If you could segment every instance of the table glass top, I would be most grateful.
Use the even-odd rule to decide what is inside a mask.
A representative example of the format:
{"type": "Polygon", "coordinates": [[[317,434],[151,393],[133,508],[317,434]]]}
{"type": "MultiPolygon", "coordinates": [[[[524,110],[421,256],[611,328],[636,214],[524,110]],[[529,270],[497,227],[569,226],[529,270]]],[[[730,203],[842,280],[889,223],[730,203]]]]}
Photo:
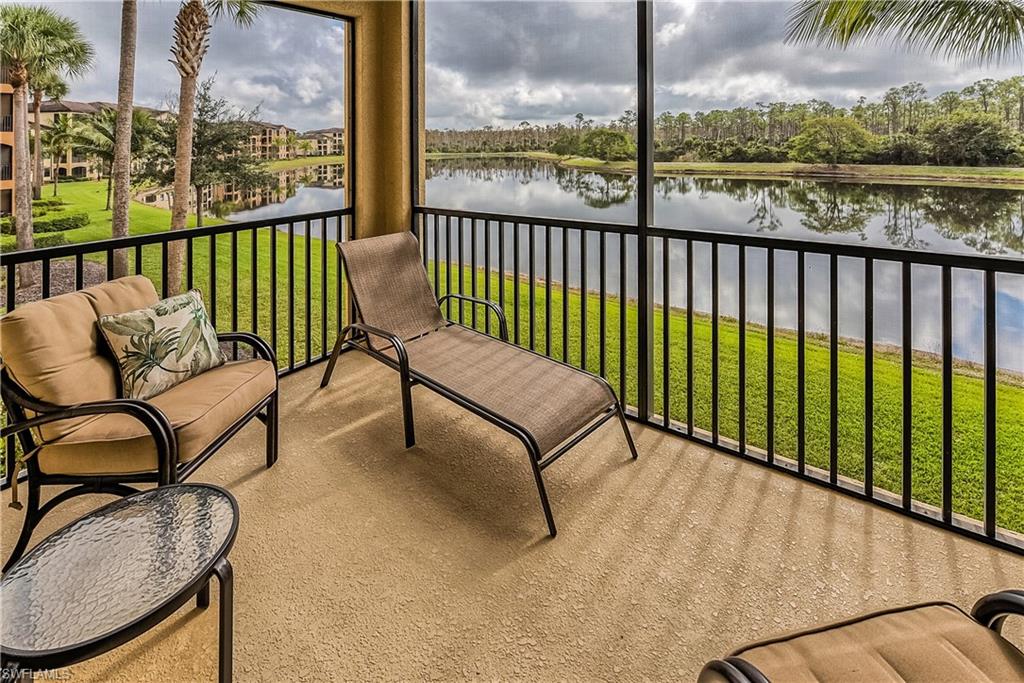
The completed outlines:
{"type": "Polygon", "coordinates": [[[0,583],[0,608],[3,614],[0,637],[4,649],[35,653],[69,647],[111,634],[160,607],[208,569],[232,539],[235,515],[233,501],[223,491],[207,486],[182,485],[159,488],[115,502],[89,514],[44,540],[5,575],[0,583]]]}

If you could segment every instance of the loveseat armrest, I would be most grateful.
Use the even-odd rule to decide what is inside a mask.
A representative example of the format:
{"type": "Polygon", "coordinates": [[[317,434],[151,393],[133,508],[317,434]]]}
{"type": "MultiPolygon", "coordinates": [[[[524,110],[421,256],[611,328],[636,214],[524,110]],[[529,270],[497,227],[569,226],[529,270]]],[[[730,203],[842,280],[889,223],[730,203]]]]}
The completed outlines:
{"type": "Polygon", "coordinates": [[[971,615],[976,621],[1000,634],[1004,620],[1008,616],[1024,616],[1024,590],[1012,589],[989,594],[979,599],[972,608],[971,615]]]}
{"type": "Polygon", "coordinates": [[[117,413],[126,414],[140,422],[150,433],[153,438],[157,455],[157,467],[159,478],[159,485],[164,485],[177,483],[177,448],[176,437],[169,420],[163,412],[153,404],[141,400],[124,398],[90,402],[68,406],[60,406],[33,401],[26,401],[21,404],[36,413],[35,417],[16,422],[0,429],[0,439],[46,424],[67,419],[117,413]]]}
{"type": "Polygon", "coordinates": [[[277,363],[276,354],[267,342],[259,336],[253,333],[238,331],[231,332],[222,332],[217,334],[218,341],[223,342],[239,343],[247,345],[253,348],[254,356],[271,362],[277,368],[277,363]]]}
{"type": "Polygon", "coordinates": [[[453,293],[442,296],[438,301],[439,306],[449,299],[469,302],[475,304],[482,305],[490,309],[498,318],[501,340],[507,342],[509,338],[506,318],[501,308],[492,301],[475,297],[453,293]]]}

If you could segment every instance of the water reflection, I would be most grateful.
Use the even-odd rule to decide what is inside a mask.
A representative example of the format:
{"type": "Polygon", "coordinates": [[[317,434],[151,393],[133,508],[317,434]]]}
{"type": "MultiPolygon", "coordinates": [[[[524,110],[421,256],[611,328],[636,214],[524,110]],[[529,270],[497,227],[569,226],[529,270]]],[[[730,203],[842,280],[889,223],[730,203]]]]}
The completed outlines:
{"type": "MultiPolygon", "coordinates": [[[[656,218],[659,225],[737,232],[757,232],[804,239],[821,239],[913,249],[1021,256],[1024,251],[1024,192],[1013,190],[762,179],[671,177],[656,179],[656,218]]],[[[428,163],[427,203],[436,206],[496,212],[628,222],[635,221],[635,184],[632,177],[572,170],[524,159],[506,160],[450,160],[428,163]]],[[[953,344],[956,357],[979,362],[983,356],[983,284],[979,272],[953,270],[953,344]]],[[[1003,275],[997,279],[997,365],[1024,373],[1024,277],[1003,275]]],[[[937,267],[915,266],[912,271],[914,349],[935,352],[941,350],[940,273],[937,267]]],[[[874,335],[878,343],[900,344],[902,307],[899,264],[875,262],[874,335]]],[[[839,258],[839,335],[863,339],[864,300],[863,259],[839,258]]],[[[586,262],[588,286],[594,287],[601,275],[597,235],[589,236],[584,260],[578,234],[569,233],[569,273],[561,273],[561,231],[552,229],[552,279],[578,286],[581,260],[586,262]]],[[[806,258],[807,330],[822,333],[829,331],[829,257],[809,254],[806,258]]],[[[775,260],[776,324],[781,328],[796,328],[796,256],[791,252],[778,251],[775,260]]],[[[753,323],[766,323],[766,252],[762,249],[747,249],[747,316],[753,323]]],[[[720,247],[720,308],[723,315],[738,314],[737,248],[720,247]]],[[[710,311],[710,245],[694,244],[694,299],[697,310],[710,311]]],[[[670,242],[670,304],[677,307],[686,301],[684,243],[670,242]]],[[[618,294],[619,237],[609,236],[604,271],[608,293],[618,294]]],[[[545,236],[541,229],[535,237],[536,275],[544,278],[545,236]]],[[[520,227],[520,264],[528,264],[527,226],[520,227]]],[[[497,264],[498,226],[491,223],[491,264],[497,264]]],[[[471,263],[469,221],[464,222],[464,263],[471,263]]],[[[513,249],[512,226],[506,226],[504,240],[508,267],[513,249]]],[[[635,264],[636,238],[626,238],[627,264],[635,264]]],[[[477,264],[484,264],[482,223],[478,223],[477,264]]],[[[661,305],[662,273],[655,273],[655,302],[661,305]]],[[[627,273],[627,296],[636,296],[634,277],[627,273]]],[[[436,240],[443,253],[446,247],[443,221],[436,240]]],[[[656,243],[654,263],[660,264],[662,244],[656,243]]],[[[431,226],[427,243],[434,240],[431,226]]]]}

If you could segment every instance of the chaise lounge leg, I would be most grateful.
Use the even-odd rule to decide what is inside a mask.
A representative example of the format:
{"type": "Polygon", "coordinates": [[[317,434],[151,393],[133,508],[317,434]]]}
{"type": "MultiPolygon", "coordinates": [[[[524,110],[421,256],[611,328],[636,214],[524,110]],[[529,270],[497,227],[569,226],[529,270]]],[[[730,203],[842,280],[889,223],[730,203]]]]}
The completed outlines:
{"type": "Polygon", "coordinates": [[[10,567],[22,557],[29,542],[33,531],[39,520],[40,487],[29,480],[28,485],[28,499],[25,506],[25,517],[19,538],[6,562],[3,567],[3,572],[7,572],[10,567]]]}
{"type": "Polygon", "coordinates": [[[321,388],[326,388],[330,381],[337,361],[345,342],[347,331],[345,329],[339,336],[334,346],[326,369],[320,385],[321,388]]]}
{"type": "Polygon", "coordinates": [[[535,478],[541,502],[542,507],[548,526],[550,536],[555,538],[557,531],[543,481],[542,474],[539,464],[539,458],[529,455],[535,478]]]}
{"type": "Polygon", "coordinates": [[[270,400],[266,408],[266,467],[270,469],[277,461],[279,445],[279,431],[278,427],[279,415],[279,395],[276,390],[270,400]]]}
{"type": "Polygon", "coordinates": [[[617,414],[630,450],[633,459],[636,460],[638,457],[638,453],[625,416],[621,403],[617,404],[617,414]]]}
{"type": "Polygon", "coordinates": [[[405,447],[410,448],[415,445],[415,437],[411,391],[412,383],[408,377],[402,377],[401,390],[405,440],[405,447]]]}

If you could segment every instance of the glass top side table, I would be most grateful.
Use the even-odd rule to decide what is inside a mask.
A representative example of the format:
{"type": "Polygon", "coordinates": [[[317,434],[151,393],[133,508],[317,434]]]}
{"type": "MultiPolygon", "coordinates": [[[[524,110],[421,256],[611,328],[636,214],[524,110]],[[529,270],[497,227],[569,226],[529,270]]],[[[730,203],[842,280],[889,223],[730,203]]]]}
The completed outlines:
{"type": "Polygon", "coordinates": [[[123,498],[94,511],[49,536],[14,565],[0,580],[0,603],[4,616],[0,630],[0,651],[4,666],[22,671],[62,667],[102,654],[152,629],[195,595],[200,608],[209,605],[209,580],[216,575],[220,584],[220,682],[231,680],[232,602],[232,572],[227,557],[237,533],[238,511],[236,500],[225,490],[208,484],[180,484],[156,488],[123,498]]]}

